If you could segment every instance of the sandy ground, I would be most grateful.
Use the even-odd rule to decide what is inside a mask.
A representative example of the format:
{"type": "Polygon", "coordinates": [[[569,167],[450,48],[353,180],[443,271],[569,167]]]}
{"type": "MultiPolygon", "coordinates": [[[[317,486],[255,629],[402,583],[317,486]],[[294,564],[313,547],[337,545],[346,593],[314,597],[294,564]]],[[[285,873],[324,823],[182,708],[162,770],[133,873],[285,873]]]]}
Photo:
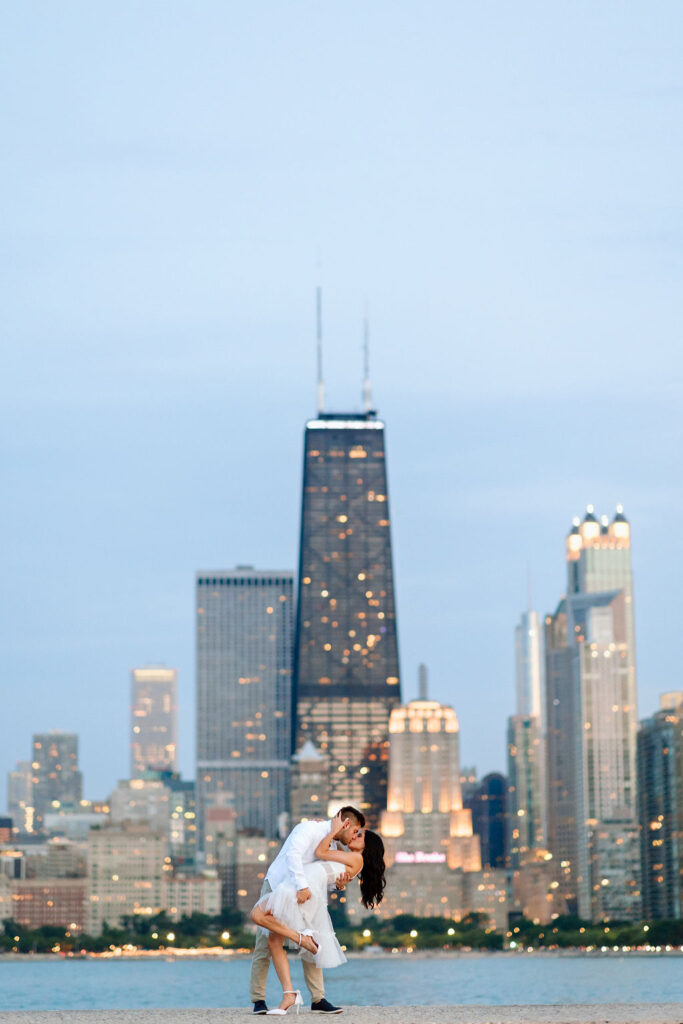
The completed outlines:
{"type": "MultiPolygon", "coordinates": [[[[621,1005],[597,1004],[566,1006],[517,1006],[499,1007],[475,1006],[421,1007],[415,1006],[393,1007],[347,1007],[343,1014],[331,1018],[349,1024],[463,1024],[683,1024],[683,1003],[621,1005]]],[[[29,1011],[0,1013],[0,1024],[233,1024],[267,1019],[253,1016],[248,1009],[76,1011],[29,1011]]],[[[323,1019],[321,1014],[311,1015],[309,1008],[303,1008],[299,1017],[309,1017],[312,1024],[323,1019]]],[[[287,1018],[293,1022],[295,1018],[291,1010],[287,1018]]]]}

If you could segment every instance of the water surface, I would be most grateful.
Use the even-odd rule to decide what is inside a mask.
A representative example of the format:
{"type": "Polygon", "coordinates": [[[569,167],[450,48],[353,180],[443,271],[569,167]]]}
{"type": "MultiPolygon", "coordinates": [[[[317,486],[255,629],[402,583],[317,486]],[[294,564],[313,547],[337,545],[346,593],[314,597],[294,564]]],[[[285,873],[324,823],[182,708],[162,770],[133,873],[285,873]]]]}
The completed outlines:
{"type": "MultiPolygon", "coordinates": [[[[327,997],[341,1005],[544,1004],[670,1002],[683,1001],[683,957],[636,954],[600,956],[574,956],[550,954],[492,954],[358,957],[339,968],[326,972],[327,997]]],[[[35,961],[28,959],[0,961],[0,1004],[3,1010],[42,1009],[65,1009],[230,1007],[248,1004],[249,959],[213,960],[73,960],[35,961]]],[[[279,1003],[277,979],[271,969],[267,996],[271,1005],[279,1003]]],[[[292,959],[293,982],[307,997],[300,964],[292,959]]]]}

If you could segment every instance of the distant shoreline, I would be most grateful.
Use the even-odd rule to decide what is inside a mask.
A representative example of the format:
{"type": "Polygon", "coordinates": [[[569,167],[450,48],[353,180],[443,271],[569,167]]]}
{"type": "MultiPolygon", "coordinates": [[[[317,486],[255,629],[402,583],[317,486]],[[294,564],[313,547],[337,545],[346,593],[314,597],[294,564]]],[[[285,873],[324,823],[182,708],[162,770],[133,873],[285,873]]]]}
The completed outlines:
{"type": "MultiPolygon", "coordinates": [[[[679,948],[655,950],[629,949],[583,950],[578,948],[552,949],[542,948],[506,950],[486,950],[468,949],[407,951],[347,952],[348,960],[381,960],[401,957],[413,960],[467,958],[486,959],[535,956],[565,958],[619,958],[624,956],[653,958],[670,957],[683,957],[683,949],[679,948]]],[[[58,962],[80,960],[115,962],[145,961],[152,962],[175,960],[197,961],[226,961],[250,959],[251,952],[224,950],[167,949],[162,951],[125,951],[105,953],[24,953],[6,952],[0,953],[0,963],[23,962],[58,962]]]]}

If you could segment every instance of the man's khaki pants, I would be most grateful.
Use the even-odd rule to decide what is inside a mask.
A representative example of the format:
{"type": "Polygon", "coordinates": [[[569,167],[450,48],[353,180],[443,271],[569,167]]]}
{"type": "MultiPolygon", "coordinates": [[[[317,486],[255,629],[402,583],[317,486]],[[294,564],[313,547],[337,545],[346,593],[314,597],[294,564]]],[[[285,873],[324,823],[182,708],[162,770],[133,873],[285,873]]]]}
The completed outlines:
{"type": "MultiPolygon", "coordinates": [[[[267,935],[259,928],[257,930],[255,946],[253,954],[250,981],[250,1001],[266,1000],[266,982],[271,960],[267,935]]],[[[324,983],[322,969],[316,967],[312,961],[301,959],[305,981],[312,998],[312,1002],[316,1002],[324,998],[324,983]]],[[[264,880],[260,895],[263,896],[272,891],[268,881],[264,880]]]]}

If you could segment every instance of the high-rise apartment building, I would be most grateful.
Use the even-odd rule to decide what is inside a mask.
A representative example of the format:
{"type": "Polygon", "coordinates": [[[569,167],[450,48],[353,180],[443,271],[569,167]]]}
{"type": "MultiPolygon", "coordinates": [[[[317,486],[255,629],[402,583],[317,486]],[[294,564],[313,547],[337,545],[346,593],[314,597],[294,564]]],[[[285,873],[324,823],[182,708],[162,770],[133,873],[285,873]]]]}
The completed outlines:
{"type": "Polygon", "coordinates": [[[78,738],[77,734],[55,731],[33,735],[32,788],[32,795],[35,812],[35,830],[42,830],[45,814],[55,808],[78,805],[82,798],[82,776],[78,766],[78,738]]]}
{"type": "Polygon", "coordinates": [[[377,818],[386,805],[388,754],[388,725],[391,709],[401,703],[389,508],[383,422],[370,410],[362,414],[321,413],[306,424],[295,655],[295,751],[309,740],[330,759],[330,808],[351,802],[377,818]]]}
{"type": "Polygon", "coordinates": [[[205,806],[214,793],[231,793],[239,829],[262,830],[268,837],[277,834],[278,816],[287,809],[291,738],[292,646],[294,621],[292,572],[262,571],[249,566],[227,571],[198,572],[196,581],[197,619],[197,793],[199,822],[202,835],[205,806]]]}
{"type": "Polygon", "coordinates": [[[548,760],[549,845],[559,866],[558,876],[568,900],[585,919],[632,919],[640,914],[640,896],[635,764],[637,720],[632,571],[630,551],[630,527],[620,507],[610,524],[605,517],[599,522],[590,506],[582,522],[576,519],[567,539],[568,592],[554,616],[546,620],[547,675],[546,702],[548,760]]]}
{"type": "Polygon", "coordinates": [[[641,723],[638,735],[638,789],[641,853],[643,914],[645,919],[678,919],[683,917],[683,691],[663,695],[660,710],[641,723]]]}
{"type": "Polygon", "coordinates": [[[176,771],[177,765],[177,689],[178,675],[177,670],[161,666],[147,666],[131,670],[131,717],[130,764],[131,778],[137,778],[148,769],[176,771]]]}
{"type": "Polygon", "coordinates": [[[528,609],[522,616],[515,630],[516,702],[516,714],[508,719],[508,847],[511,866],[516,869],[525,858],[535,859],[534,852],[546,846],[546,802],[543,701],[545,690],[545,664],[542,623],[537,612],[528,609]]]}

